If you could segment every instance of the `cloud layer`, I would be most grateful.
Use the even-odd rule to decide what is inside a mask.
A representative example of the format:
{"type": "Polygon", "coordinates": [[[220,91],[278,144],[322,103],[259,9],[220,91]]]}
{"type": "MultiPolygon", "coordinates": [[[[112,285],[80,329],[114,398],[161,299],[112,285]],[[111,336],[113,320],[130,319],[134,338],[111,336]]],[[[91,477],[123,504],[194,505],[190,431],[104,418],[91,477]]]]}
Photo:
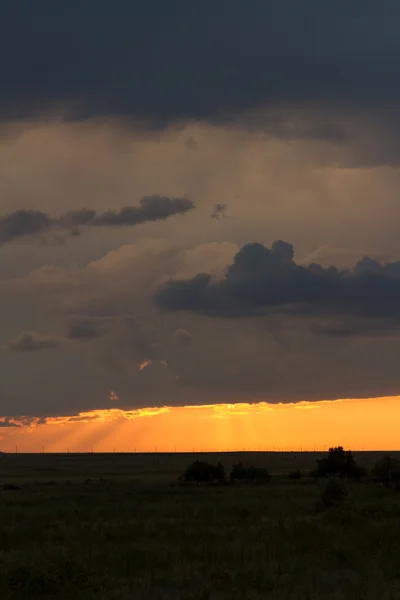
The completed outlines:
{"type": "Polygon", "coordinates": [[[50,11],[46,2],[24,0],[18,4],[4,3],[0,10],[0,22],[7,23],[0,39],[0,64],[3,86],[0,106],[3,117],[35,115],[49,109],[62,108],[77,118],[99,115],[124,115],[161,124],[179,119],[220,118],[266,104],[367,106],[380,104],[396,106],[400,93],[397,65],[400,53],[399,29],[400,9],[396,0],[388,0],[379,6],[371,0],[351,5],[345,0],[322,6],[318,0],[310,0],[300,3],[295,0],[274,1],[249,0],[245,7],[240,0],[231,1],[227,12],[225,3],[219,0],[207,0],[192,6],[181,0],[168,3],[154,0],[142,6],[123,0],[111,11],[107,2],[70,0],[62,9],[54,6],[50,11]]]}
{"type": "MultiPolygon", "coordinates": [[[[399,390],[396,261],[400,255],[398,232],[400,173],[394,131],[392,138],[364,113],[346,119],[335,113],[284,110],[284,120],[263,126],[258,114],[250,131],[234,125],[192,123],[158,132],[126,127],[122,121],[91,120],[73,123],[55,119],[9,124],[0,147],[0,214],[9,215],[21,210],[37,216],[5,229],[14,240],[40,241],[34,244],[4,243],[0,253],[0,306],[3,317],[0,333],[0,415],[40,418],[115,407],[119,409],[260,401],[277,402],[397,394],[399,390]],[[135,228],[119,226],[133,218],[118,208],[152,194],[171,199],[191,199],[197,210],[188,209],[183,218],[147,221],[135,228]],[[198,274],[206,274],[184,310],[158,310],[153,295],[172,281],[190,286],[198,274]],[[35,342],[49,337],[62,345],[33,351],[10,351],[9,342],[35,331],[35,342]],[[297,252],[294,260],[292,245],[272,241],[290,240],[297,252]],[[58,238],[68,238],[68,244],[55,244],[58,238]],[[220,218],[210,218],[217,208],[220,218]]],[[[173,301],[184,308],[180,293],[173,301]]]]}
{"type": "MultiPolygon", "coordinates": [[[[130,410],[150,406],[174,406],[252,401],[286,402],[395,394],[400,384],[395,354],[397,315],[393,312],[383,316],[383,293],[376,293],[377,308],[365,313],[362,295],[357,295],[360,309],[343,295],[342,280],[369,279],[372,270],[378,269],[383,279],[397,279],[395,263],[382,264],[361,259],[356,268],[348,271],[318,267],[304,267],[293,261],[291,244],[280,242],[268,247],[259,245],[245,249],[226,243],[209,243],[190,248],[155,239],[147,239],[115,250],[81,268],[58,267],[35,270],[25,277],[3,282],[0,290],[3,309],[19,318],[12,320],[13,340],[25,339],[16,330],[23,315],[40,330],[53,324],[54,338],[62,340],[62,348],[48,346],[44,352],[8,352],[2,356],[3,372],[0,400],[3,416],[32,415],[37,417],[76,414],[80,411],[109,408],[112,389],[118,408],[130,410]],[[176,281],[192,282],[198,271],[208,273],[206,286],[211,286],[212,312],[216,296],[220,299],[212,318],[192,304],[183,311],[160,312],[152,307],[151,297],[167,284],[167,273],[176,281]],[[231,281],[238,287],[226,288],[225,280],[235,264],[236,274],[231,281]],[[289,290],[291,303],[271,303],[271,297],[285,300],[289,290]],[[328,301],[328,294],[314,291],[329,286],[333,303],[328,301]],[[233,288],[236,294],[234,303],[224,295],[233,288]],[[293,300],[295,290],[301,297],[300,305],[293,300]],[[236,311],[220,311],[228,305],[236,311]],[[26,377],[18,377],[22,369],[26,377]],[[274,290],[273,282],[281,286],[274,290]]],[[[371,306],[371,288],[359,288],[368,291],[367,307],[371,306]]],[[[37,346],[44,337],[36,334],[37,346]]],[[[205,299],[202,291],[196,299],[205,299]]]]}

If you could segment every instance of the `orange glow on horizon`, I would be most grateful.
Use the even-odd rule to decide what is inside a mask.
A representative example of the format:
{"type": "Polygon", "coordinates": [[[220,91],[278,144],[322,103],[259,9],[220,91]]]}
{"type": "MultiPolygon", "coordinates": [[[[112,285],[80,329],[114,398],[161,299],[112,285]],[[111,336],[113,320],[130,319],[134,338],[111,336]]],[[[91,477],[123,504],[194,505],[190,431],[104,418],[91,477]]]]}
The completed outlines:
{"type": "Polygon", "coordinates": [[[278,404],[259,403],[221,404],[198,406],[149,408],[126,410],[114,408],[79,413],[78,415],[31,419],[22,417],[18,419],[0,418],[0,451],[14,451],[17,445],[20,452],[36,452],[44,447],[47,452],[85,452],[91,450],[105,452],[115,449],[120,452],[139,451],[166,451],[283,450],[324,450],[333,445],[340,445],[357,450],[366,449],[399,450],[398,419],[400,415],[400,396],[379,398],[278,404]]]}

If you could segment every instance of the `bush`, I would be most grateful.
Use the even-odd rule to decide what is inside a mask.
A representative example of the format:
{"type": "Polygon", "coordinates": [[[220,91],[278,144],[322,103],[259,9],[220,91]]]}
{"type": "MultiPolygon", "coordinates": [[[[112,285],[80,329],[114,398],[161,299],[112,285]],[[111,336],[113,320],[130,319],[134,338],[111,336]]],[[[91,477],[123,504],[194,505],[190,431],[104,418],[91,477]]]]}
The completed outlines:
{"type": "Polygon", "coordinates": [[[302,474],[300,470],[295,470],[297,471],[294,471],[289,474],[289,478],[294,480],[298,480],[298,479],[302,478],[302,474]]]}
{"type": "Polygon", "coordinates": [[[230,481],[233,482],[237,480],[246,482],[247,483],[265,483],[270,481],[270,475],[268,471],[264,468],[252,466],[246,468],[242,463],[238,463],[232,467],[230,475],[230,481]]]}
{"type": "Polygon", "coordinates": [[[378,460],[374,466],[372,470],[372,477],[373,481],[383,484],[387,487],[399,489],[400,487],[400,461],[388,455],[378,460]]]}
{"type": "Polygon", "coordinates": [[[187,467],[180,479],[187,482],[213,482],[217,481],[221,482],[225,482],[225,470],[222,464],[214,465],[204,461],[197,460],[187,467]]]}
{"type": "Polygon", "coordinates": [[[4,484],[3,486],[3,490],[6,491],[19,491],[23,490],[23,486],[15,484],[4,484]]]}
{"type": "Polygon", "coordinates": [[[339,480],[332,478],[327,484],[324,489],[322,493],[319,501],[317,505],[317,510],[325,510],[344,501],[347,495],[347,490],[339,480]]]}
{"type": "Polygon", "coordinates": [[[334,476],[341,477],[346,477],[354,479],[359,479],[367,473],[364,468],[357,466],[355,460],[351,451],[346,451],[340,446],[334,448],[330,448],[327,457],[319,460],[317,460],[317,469],[311,472],[311,476],[316,477],[330,477],[334,476]]]}

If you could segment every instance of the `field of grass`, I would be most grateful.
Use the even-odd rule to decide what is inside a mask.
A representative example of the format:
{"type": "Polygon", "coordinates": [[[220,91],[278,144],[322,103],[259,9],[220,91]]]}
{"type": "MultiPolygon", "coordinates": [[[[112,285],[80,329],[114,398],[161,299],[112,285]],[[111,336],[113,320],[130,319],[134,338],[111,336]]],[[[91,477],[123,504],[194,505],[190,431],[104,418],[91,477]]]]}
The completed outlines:
{"type": "MultiPolygon", "coordinates": [[[[172,454],[5,455],[0,457],[0,488],[11,483],[22,485],[22,490],[0,491],[0,600],[23,600],[27,598],[71,600],[196,600],[343,600],[400,600],[400,493],[366,482],[348,483],[349,494],[342,504],[321,512],[314,510],[325,484],[306,477],[292,481],[288,475],[297,468],[307,474],[315,465],[317,453],[250,453],[242,454],[201,455],[202,459],[224,464],[228,468],[236,462],[266,467],[272,475],[271,483],[263,485],[206,486],[177,485],[177,479],[187,465],[199,456],[172,454]]],[[[358,464],[369,467],[379,458],[380,453],[354,453],[358,464]]]]}

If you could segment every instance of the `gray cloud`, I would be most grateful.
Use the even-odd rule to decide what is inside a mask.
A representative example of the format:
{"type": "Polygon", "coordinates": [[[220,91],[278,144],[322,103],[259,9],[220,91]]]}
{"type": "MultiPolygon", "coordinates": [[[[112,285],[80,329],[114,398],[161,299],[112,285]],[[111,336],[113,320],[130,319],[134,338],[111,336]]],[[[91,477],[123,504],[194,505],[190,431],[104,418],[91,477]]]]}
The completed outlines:
{"type": "Polygon", "coordinates": [[[10,242],[17,238],[25,236],[36,235],[42,233],[51,227],[53,223],[51,218],[47,215],[39,211],[27,210],[19,210],[2,217],[0,217],[0,243],[10,242]]]}
{"type": "Polygon", "coordinates": [[[194,118],[221,119],[235,113],[267,104],[323,104],[348,106],[373,105],[397,106],[400,93],[397,65],[400,53],[399,29],[400,9],[397,0],[389,0],[379,5],[371,0],[359,4],[341,0],[322,6],[319,0],[271,2],[249,0],[244,9],[241,0],[231,0],[228,12],[225,3],[217,0],[206,0],[190,7],[184,0],[176,0],[166,6],[162,0],[155,0],[138,9],[136,4],[123,0],[112,10],[104,3],[88,0],[84,3],[73,0],[48,12],[47,2],[23,0],[18,3],[3,3],[0,10],[0,22],[7,23],[0,39],[0,67],[3,85],[0,107],[3,118],[19,115],[34,115],[59,106],[75,118],[85,118],[92,115],[124,115],[162,125],[178,119],[194,118]]]}
{"type": "Polygon", "coordinates": [[[105,213],[97,215],[87,224],[94,226],[128,226],[137,225],[149,221],[154,221],[164,219],[176,214],[182,214],[194,208],[194,203],[187,198],[171,198],[164,196],[158,196],[154,195],[141,198],[139,207],[128,207],[124,208],[119,211],[108,211],[105,213]]]}
{"type": "MultiPolygon", "coordinates": [[[[304,266],[294,263],[293,247],[284,241],[277,241],[269,248],[259,243],[247,244],[238,252],[222,280],[216,281],[208,273],[200,273],[187,280],[170,281],[161,286],[155,294],[155,303],[160,309],[168,311],[190,311],[211,316],[232,317],[245,317],[259,315],[271,311],[306,317],[347,315],[367,319],[378,319],[400,323],[400,262],[384,263],[366,257],[357,263],[353,270],[339,270],[334,267],[323,267],[317,263],[304,266]]],[[[335,335],[345,335],[345,330],[341,333],[338,327],[335,335]]],[[[328,326],[326,333],[335,334],[328,326]]],[[[377,321],[373,329],[379,329],[377,321]]]]}
{"type": "Polygon", "coordinates": [[[57,225],[62,228],[73,228],[86,225],[93,224],[96,218],[97,214],[96,210],[84,208],[82,209],[68,212],[57,219],[51,221],[51,225],[57,225]]]}
{"type": "Polygon", "coordinates": [[[49,336],[44,336],[38,333],[26,331],[22,333],[17,337],[8,342],[8,349],[12,352],[22,353],[27,352],[36,352],[44,350],[53,350],[62,348],[64,343],[62,339],[49,336]]]}
{"type": "Polygon", "coordinates": [[[114,227],[133,226],[148,222],[166,219],[171,216],[185,213],[195,207],[192,201],[184,197],[180,198],[155,195],[142,197],[137,207],[125,207],[118,211],[112,210],[102,213],[98,213],[94,210],[86,209],[71,211],[57,218],[52,218],[47,214],[39,211],[19,209],[0,218],[0,245],[23,237],[39,236],[53,230],[64,230],[71,235],[77,235],[82,231],[79,227],[114,227]]]}

